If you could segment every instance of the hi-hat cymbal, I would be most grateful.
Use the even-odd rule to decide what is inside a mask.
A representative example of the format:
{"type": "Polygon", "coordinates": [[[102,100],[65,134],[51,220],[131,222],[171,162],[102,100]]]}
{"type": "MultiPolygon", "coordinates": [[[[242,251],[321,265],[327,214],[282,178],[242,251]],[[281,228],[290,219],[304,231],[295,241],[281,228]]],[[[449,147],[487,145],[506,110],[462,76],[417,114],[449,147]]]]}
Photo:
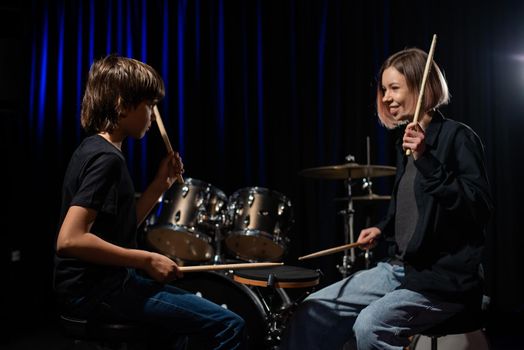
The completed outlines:
{"type": "MultiPolygon", "coordinates": [[[[386,200],[390,200],[392,196],[386,195],[379,195],[372,193],[367,195],[361,196],[352,196],[352,200],[355,201],[369,201],[386,200]]],[[[335,201],[348,201],[348,197],[338,197],[340,198],[335,198],[335,201]]]]}
{"type": "Polygon", "coordinates": [[[354,163],[348,163],[346,164],[311,168],[305,169],[299,172],[299,175],[307,177],[330,179],[349,179],[366,178],[386,176],[394,175],[396,172],[396,168],[391,166],[369,165],[361,165],[354,163]]]}

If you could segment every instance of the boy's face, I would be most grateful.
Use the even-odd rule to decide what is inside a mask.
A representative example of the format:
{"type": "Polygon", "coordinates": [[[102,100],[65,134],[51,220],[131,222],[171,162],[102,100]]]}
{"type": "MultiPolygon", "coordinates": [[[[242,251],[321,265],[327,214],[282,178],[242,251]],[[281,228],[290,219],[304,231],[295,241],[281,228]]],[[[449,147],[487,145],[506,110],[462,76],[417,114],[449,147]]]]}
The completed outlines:
{"type": "Polygon", "coordinates": [[[130,108],[125,110],[120,116],[119,125],[126,136],[130,136],[136,139],[141,139],[149,129],[154,118],[154,114],[152,113],[154,104],[150,101],[143,101],[135,108],[130,108]]]}

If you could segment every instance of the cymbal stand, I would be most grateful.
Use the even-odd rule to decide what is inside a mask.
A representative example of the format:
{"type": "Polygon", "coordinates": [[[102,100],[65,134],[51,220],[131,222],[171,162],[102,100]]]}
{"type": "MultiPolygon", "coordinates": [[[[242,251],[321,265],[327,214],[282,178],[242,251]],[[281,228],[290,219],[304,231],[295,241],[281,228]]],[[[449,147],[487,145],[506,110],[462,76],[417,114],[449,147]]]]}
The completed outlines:
{"type": "MultiPolygon", "coordinates": [[[[348,174],[348,177],[345,181],[345,185],[347,189],[348,197],[348,207],[341,212],[344,217],[344,238],[345,244],[354,243],[353,220],[354,212],[352,199],[351,178],[350,174],[348,174]]],[[[344,278],[348,276],[352,267],[356,261],[355,248],[350,248],[349,250],[345,250],[341,266],[337,264],[337,268],[344,278]]],[[[355,158],[351,155],[346,156],[346,161],[350,162],[354,162],[355,158]]]]}
{"type": "MultiPolygon", "coordinates": [[[[362,189],[365,190],[367,189],[368,193],[371,196],[373,194],[372,189],[372,184],[371,177],[367,176],[363,178],[363,182],[362,189]]],[[[367,159],[367,163],[368,169],[371,165],[370,160],[370,139],[368,135],[366,138],[366,147],[367,159]]]]}
{"type": "MultiPolygon", "coordinates": [[[[368,177],[364,177],[363,182],[362,189],[368,191],[368,195],[371,197],[373,194],[371,177],[367,176],[368,177]]],[[[366,249],[365,252],[364,256],[365,262],[365,269],[369,269],[371,265],[372,254],[369,249],[366,249]]],[[[368,135],[366,138],[366,142],[367,164],[369,168],[371,164],[370,159],[370,138],[368,135]]],[[[368,216],[366,220],[366,224],[365,228],[370,226],[370,217],[368,216]]]]}

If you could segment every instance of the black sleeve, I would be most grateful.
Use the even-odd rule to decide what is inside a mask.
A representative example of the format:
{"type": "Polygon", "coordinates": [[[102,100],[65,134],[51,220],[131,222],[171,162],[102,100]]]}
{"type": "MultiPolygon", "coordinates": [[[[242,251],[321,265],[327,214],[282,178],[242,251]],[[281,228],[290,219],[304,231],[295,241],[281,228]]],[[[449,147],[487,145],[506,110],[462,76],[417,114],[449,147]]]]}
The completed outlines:
{"type": "Polygon", "coordinates": [[[121,161],[116,155],[108,153],[102,153],[87,162],[81,173],[79,180],[79,187],[72,200],[71,205],[76,205],[94,209],[98,211],[102,211],[113,214],[116,212],[117,204],[117,188],[120,170],[120,165],[121,161]]]}
{"type": "Polygon", "coordinates": [[[443,208],[455,212],[464,219],[482,225],[486,223],[490,216],[492,209],[492,202],[485,167],[483,146],[477,135],[467,127],[462,127],[457,132],[453,139],[452,151],[456,156],[451,160],[453,164],[443,164],[428,151],[414,163],[423,176],[421,182],[423,190],[434,197],[443,208]]]}

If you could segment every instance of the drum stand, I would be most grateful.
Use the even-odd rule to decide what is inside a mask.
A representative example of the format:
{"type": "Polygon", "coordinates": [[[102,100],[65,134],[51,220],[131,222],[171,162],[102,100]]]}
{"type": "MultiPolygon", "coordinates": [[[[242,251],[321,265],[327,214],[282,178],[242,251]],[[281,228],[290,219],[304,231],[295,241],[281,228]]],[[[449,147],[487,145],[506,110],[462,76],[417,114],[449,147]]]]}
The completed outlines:
{"type": "Polygon", "coordinates": [[[305,292],[304,296],[294,301],[289,297],[284,288],[275,286],[275,277],[273,274],[269,274],[267,282],[267,286],[274,292],[268,296],[264,296],[259,287],[255,287],[254,289],[261,302],[266,313],[266,318],[268,327],[265,341],[266,345],[269,350],[278,350],[285,325],[295,309],[303,299],[309,295],[311,291],[305,292]],[[280,298],[281,304],[277,311],[273,306],[273,299],[275,293],[280,298]]]}
{"type": "Polygon", "coordinates": [[[213,264],[215,265],[219,265],[224,263],[224,258],[222,252],[221,246],[223,238],[221,229],[222,229],[220,224],[216,223],[214,228],[215,232],[215,241],[216,245],[215,254],[212,260],[213,264]]]}
{"type": "Polygon", "coordinates": [[[273,350],[278,350],[285,325],[297,306],[305,297],[311,293],[311,287],[318,285],[321,272],[306,269],[298,267],[286,266],[278,266],[270,270],[258,269],[242,271],[243,270],[233,272],[233,280],[240,283],[247,285],[256,295],[264,312],[266,325],[264,339],[264,349],[273,350]],[[297,298],[290,298],[284,288],[309,288],[304,292],[300,292],[301,296],[297,298]]]}
{"type": "MultiPolygon", "coordinates": [[[[273,312],[272,301],[273,300],[267,301],[258,288],[256,288],[256,292],[266,312],[267,331],[266,335],[265,342],[269,349],[278,349],[281,339],[284,324],[287,318],[286,314],[290,314],[289,310],[294,306],[286,292],[281,288],[272,287],[273,289],[282,301],[282,306],[277,310],[273,312]]],[[[272,296],[270,296],[271,300],[272,296]]]]}

